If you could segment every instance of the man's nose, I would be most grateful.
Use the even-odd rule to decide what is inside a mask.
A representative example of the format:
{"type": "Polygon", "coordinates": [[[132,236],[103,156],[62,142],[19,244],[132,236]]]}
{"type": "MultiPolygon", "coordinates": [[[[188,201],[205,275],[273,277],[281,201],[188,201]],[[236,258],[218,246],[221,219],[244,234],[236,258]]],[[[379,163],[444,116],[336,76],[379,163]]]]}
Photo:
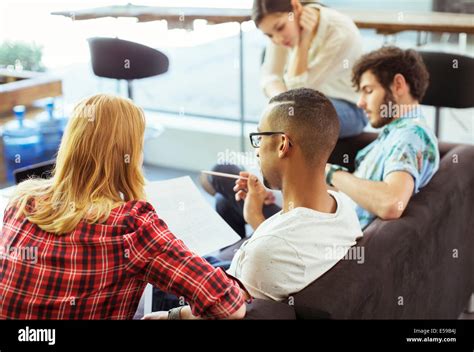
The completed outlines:
{"type": "Polygon", "coordinates": [[[366,105],[366,103],[362,96],[361,96],[358,101],[357,104],[358,107],[362,109],[364,109],[366,105]]]}

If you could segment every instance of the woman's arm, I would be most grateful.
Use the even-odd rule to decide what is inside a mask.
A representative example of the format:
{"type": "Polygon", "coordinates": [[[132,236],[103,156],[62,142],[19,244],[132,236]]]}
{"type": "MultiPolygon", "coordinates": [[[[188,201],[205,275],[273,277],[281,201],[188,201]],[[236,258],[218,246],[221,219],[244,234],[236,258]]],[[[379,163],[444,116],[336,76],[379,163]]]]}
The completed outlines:
{"type": "Polygon", "coordinates": [[[286,86],[282,80],[274,80],[276,81],[269,82],[264,88],[264,93],[269,99],[279,94],[287,91],[287,87],[286,86]]]}
{"type": "Polygon", "coordinates": [[[266,48],[265,55],[265,59],[262,65],[261,74],[261,85],[266,96],[270,98],[283,92],[288,91],[283,79],[288,54],[288,50],[286,48],[276,45],[270,41],[266,48]]]}
{"type": "Polygon", "coordinates": [[[293,78],[301,75],[305,73],[308,69],[308,52],[310,47],[310,43],[299,43],[295,49],[295,58],[292,62],[288,69],[287,76],[289,78],[293,78]]]}
{"type": "MultiPolygon", "coordinates": [[[[356,60],[360,57],[362,44],[360,34],[355,25],[346,24],[344,27],[328,28],[325,32],[320,44],[317,49],[317,52],[312,57],[306,58],[307,62],[306,71],[303,64],[302,69],[296,71],[294,68],[293,73],[289,70],[285,77],[285,83],[288,89],[293,89],[303,87],[318,89],[328,80],[337,76],[346,71],[350,74],[352,67],[356,60]]],[[[298,61],[297,56],[294,62],[298,61]]],[[[298,60],[303,60],[303,57],[298,60]]]]}
{"type": "Polygon", "coordinates": [[[319,9],[306,6],[301,8],[301,13],[297,15],[301,28],[299,42],[295,49],[295,58],[288,69],[287,76],[291,78],[301,75],[308,70],[308,53],[314,38],[316,34],[319,23],[319,9]]]}
{"type": "Polygon", "coordinates": [[[137,207],[140,213],[135,213],[135,209],[130,212],[131,217],[138,226],[135,231],[124,236],[125,251],[127,260],[126,267],[127,271],[138,279],[148,282],[162,290],[183,298],[191,305],[193,315],[208,318],[224,319],[235,314],[245,308],[244,297],[237,282],[231,278],[220,268],[215,268],[203,258],[190,251],[185,244],[171,233],[163,220],[159,219],[154,210],[148,203],[139,202],[137,207]]]}
{"type": "Polygon", "coordinates": [[[228,277],[222,269],[214,267],[201,257],[189,251],[179,239],[165,244],[166,252],[152,260],[147,270],[150,274],[146,280],[162,290],[184,298],[192,307],[187,306],[190,311],[186,318],[200,317],[204,318],[221,319],[237,316],[243,311],[245,312],[244,296],[238,284],[228,277]]]}

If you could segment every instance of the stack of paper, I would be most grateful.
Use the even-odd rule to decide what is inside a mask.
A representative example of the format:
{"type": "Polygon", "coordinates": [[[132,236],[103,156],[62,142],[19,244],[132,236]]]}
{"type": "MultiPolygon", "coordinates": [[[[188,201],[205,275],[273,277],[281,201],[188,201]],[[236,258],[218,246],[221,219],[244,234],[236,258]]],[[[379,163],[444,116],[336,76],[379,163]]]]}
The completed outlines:
{"type": "Polygon", "coordinates": [[[230,245],[240,240],[239,236],[215,211],[206,201],[201,194],[190,178],[188,176],[168,180],[151,182],[146,187],[146,192],[148,200],[154,207],[159,217],[164,220],[175,236],[183,240],[188,247],[199,255],[204,255],[230,245]]]}

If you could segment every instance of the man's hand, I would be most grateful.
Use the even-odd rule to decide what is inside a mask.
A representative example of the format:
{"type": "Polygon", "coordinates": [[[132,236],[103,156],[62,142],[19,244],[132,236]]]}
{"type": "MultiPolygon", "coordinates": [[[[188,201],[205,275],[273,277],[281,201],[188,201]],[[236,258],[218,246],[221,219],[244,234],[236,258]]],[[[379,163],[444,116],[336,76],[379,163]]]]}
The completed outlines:
{"type": "Polygon", "coordinates": [[[269,205],[274,204],[276,199],[274,193],[271,191],[266,191],[266,196],[264,200],[264,204],[267,205],[269,205]]]}
{"type": "MultiPolygon", "coordinates": [[[[168,320],[168,311],[159,311],[157,312],[149,313],[142,318],[142,320],[168,320]]],[[[185,320],[191,320],[202,319],[199,317],[197,317],[192,314],[191,307],[187,305],[184,305],[180,311],[180,319],[185,320]]]]}
{"type": "Polygon", "coordinates": [[[272,193],[271,196],[262,183],[258,179],[256,176],[247,172],[240,172],[241,178],[237,180],[234,188],[236,201],[244,200],[243,212],[245,221],[251,225],[253,229],[256,229],[265,219],[263,215],[263,204],[272,204],[274,201],[274,197],[272,193]]]}
{"type": "Polygon", "coordinates": [[[167,320],[168,318],[168,311],[160,311],[156,312],[153,312],[145,315],[142,319],[143,320],[167,320]]]}

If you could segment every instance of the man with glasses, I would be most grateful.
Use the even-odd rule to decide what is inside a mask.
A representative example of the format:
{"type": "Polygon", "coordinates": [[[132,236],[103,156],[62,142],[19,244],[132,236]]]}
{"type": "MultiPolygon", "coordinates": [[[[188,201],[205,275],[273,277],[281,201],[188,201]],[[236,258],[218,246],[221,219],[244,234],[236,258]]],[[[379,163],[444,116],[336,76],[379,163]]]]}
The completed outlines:
{"type": "MultiPolygon", "coordinates": [[[[252,145],[256,148],[263,177],[263,183],[254,175],[245,171],[240,171],[241,178],[234,183],[235,198],[246,222],[256,231],[236,252],[228,272],[240,280],[253,297],[280,301],[301,290],[335,265],[362,234],[356,213],[348,197],[336,191],[328,190],[325,180],[325,166],[336,144],[339,133],[339,121],[333,105],[323,94],[311,89],[295,89],[280,94],[272,98],[259,124],[257,132],[250,135],[252,145]],[[265,221],[265,201],[269,199],[267,189],[281,190],[283,199],[282,209],[265,221]]],[[[273,210],[279,208],[273,204],[273,210]]]]}
{"type": "MultiPolygon", "coordinates": [[[[366,227],[377,217],[386,220],[397,219],[402,216],[412,196],[429,183],[439,167],[439,154],[437,140],[423,117],[419,104],[423,97],[429,82],[429,75],[420,55],[411,49],[405,50],[395,47],[384,47],[364,55],[354,66],[352,79],[355,87],[360,92],[359,107],[365,110],[372,128],[382,128],[378,138],[359,152],[355,159],[356,169],[351,175],[344,166],[327,164],[326,169],[326,178],[327,184],[349,196],[355,203],[357,213],[362,229],[366,227]]],[[[217,211],[239,233],[245,235],[245,222],[242,215],[238,216],[242,204],[231,202],[232,188],[228,182],[216,178],[203,181],[209,190],[213,188],[220,194],[216,196],[217,211]]],[[[220,172],[238,173],[241,169],[232,165],[219,165],[215,167],[220,172]]],[[[274,204],[264,206],[264,213],[266,217],[278,211],[279,207],[274,204]]],[[[273,201],[272,195],[267,195],[266,204],[273,201]]]]}

